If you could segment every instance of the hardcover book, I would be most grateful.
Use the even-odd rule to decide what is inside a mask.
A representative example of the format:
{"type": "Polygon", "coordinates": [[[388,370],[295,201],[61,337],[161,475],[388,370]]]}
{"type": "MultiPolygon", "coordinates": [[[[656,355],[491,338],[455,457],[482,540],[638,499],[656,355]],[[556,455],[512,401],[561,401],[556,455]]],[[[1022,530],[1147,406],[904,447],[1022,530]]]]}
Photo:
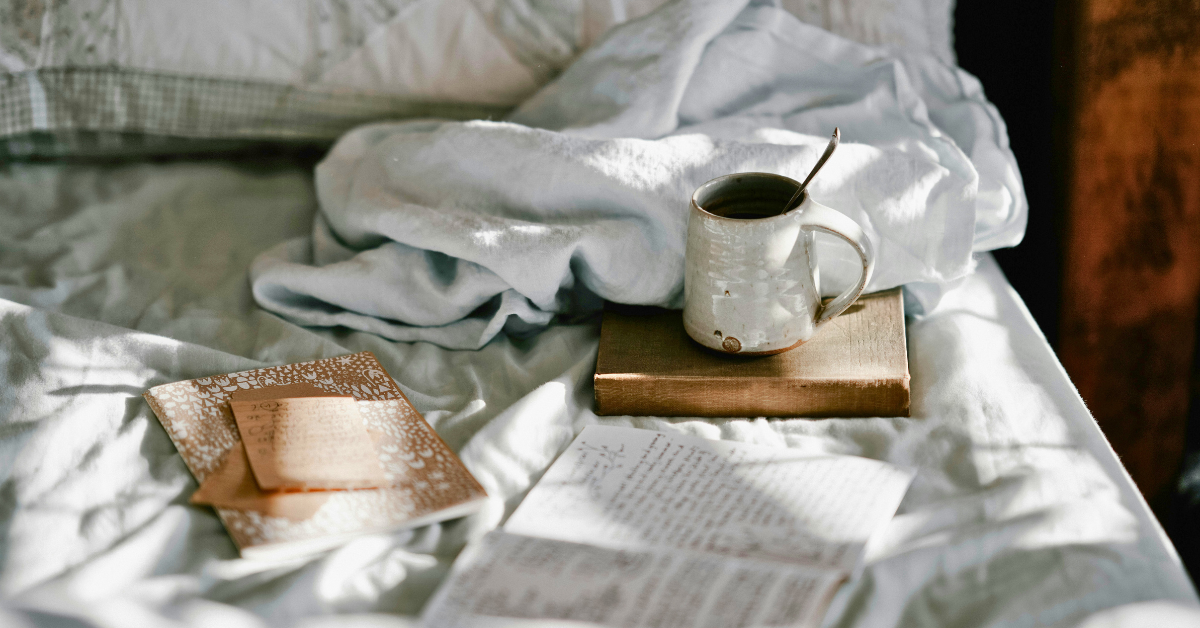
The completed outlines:
{"type": "Polygon", "coordinates": [[[214,472],[229,476],[236,492],[224,496],[227,504],[240,504],[239,508],[216,506],[215,510],[244,557],[292,556],[326,550],[360,534],[420,526],[473,513],[483,505],[486,495],[482,487],[412,405],[370,351],[357,354],[188,380],[154,387],[143,395],[177,448],[192,474],[202,485],[214,472]],[[265,493],[250,485],[245,453],[229,401],[236,393],[247,399],[353,396],[386,478],[387,486],[371,489],[289,493],[265,493]]]}
{"type": "Polygon", "coordinates": [[[719,417],[789,416],[838,417],[871,416],[909,416],[910,384],[901,288],[861,296],[847,311],[820,327],[814,337],[797,348],[770,356],[743,356],[724,354],[703,347],[686,335],[679,310],[611,308],[604,311],[595,379],[596,414],[605,415],[696,416],[719,417]]]}

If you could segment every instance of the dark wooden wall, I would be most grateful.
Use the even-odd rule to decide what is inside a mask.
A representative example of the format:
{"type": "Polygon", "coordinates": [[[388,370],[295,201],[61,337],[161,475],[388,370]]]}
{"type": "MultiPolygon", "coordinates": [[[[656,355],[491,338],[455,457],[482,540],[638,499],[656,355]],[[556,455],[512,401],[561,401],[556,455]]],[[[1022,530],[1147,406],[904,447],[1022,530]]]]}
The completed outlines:
{"type": "Polygon", "coordinates": [[[1059,355],[1085,400],[1145,496],[1159,509],[1174,489],[1184,449],[1200,285],[1200,2],[1189,0],[1080,0],[1067,14],[1073,75],[1067,135],[1063,299],[1059,355]]]}
{"type": "Polygon", "coordinates": [[[1193,573],[1200,573],[1200,357],[1196,350],[1200,293],[1200,0],[1013,0],[1005,3],[959,0],[956,11],[956,47],[961,65],[981,78],[986,92],[1005,117],[1031,205],[1029,229],[1022,245],[996,255],[1010,280],[1025,299],[1117,453],[1159,515],[1193,573]]]}

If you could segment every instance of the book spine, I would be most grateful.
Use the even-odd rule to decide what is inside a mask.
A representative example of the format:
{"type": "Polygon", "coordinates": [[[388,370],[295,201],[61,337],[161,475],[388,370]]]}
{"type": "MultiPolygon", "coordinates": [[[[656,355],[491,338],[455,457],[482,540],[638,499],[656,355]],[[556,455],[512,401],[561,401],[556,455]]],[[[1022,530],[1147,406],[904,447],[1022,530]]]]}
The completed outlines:
{"type": "Polygon", "coordinates": [[[910,416],[910,392],[909,377],[869,381],[823,380],[800,380],[781,378],[764,378],[755,380],[689,377],[651,377],[635,375],[596,374],[595,381],[596,414],[604,416],[632,415],[637,416],[766,417],[839,417],[910,416]]]}

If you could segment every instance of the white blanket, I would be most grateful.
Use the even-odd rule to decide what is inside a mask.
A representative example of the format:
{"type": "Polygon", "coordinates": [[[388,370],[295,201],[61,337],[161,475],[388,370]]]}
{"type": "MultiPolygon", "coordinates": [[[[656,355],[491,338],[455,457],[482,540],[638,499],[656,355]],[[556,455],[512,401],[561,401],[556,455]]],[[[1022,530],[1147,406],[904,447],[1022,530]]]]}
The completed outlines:
{"type": "MultiPolygon", "coordinates": [[[[452,348],[479,348],[504,328],[517,334],[546,325],[554,315],[595,311],[602,300],[680,308],[688,198],[707,179],[734,172],[767,171],[803,178],[838,125],[845,141],[811,187],[813,197],[858,221],[874,244],[878,262],[868,292],[907,284],[911,311],[930,311],[944,290],[972,271],[972,252],[1016,244],[1024,233],[1026,209],[1020,178],[999,117],[970,77],[927,54],[898,58],[802,23],[784,10],[769,5],[679,0],[613,30],[550,84],[519,107],[509,122],[414,122],[366,126],[344,137],[316,171],[320,210],[314,235],[281,245],[258,260],[253,271],[255,297],[262,306],[302,325],[344,326],[403,341],[424,340],[452,348]]],[[[823,291],[834,295],[858,279],[859,259],[842,242],[819,239],[823,291]]]]}
{"type": "Polygon", "coordinates": [[[554,327],[527,341],[501,335],[479,351],[450,351],[425,343],[392,343],[369,333],[299,328],[255,307],[245,273],[257,253],[309,230],[316,203],[309,174],[294,167],[206,164],[123,166],[6,166],[0,176],[0,397],[0,624],[47,626],[409,626],[463,544],[499,524],[559,452],[586,423],[606,423],[866,456],[912,467],[918,475],[897,516],[869,554],[864,575],[843,587],[825,624],[838,627],[935,626],[1195,626],[1200,619],[1195,593],[1165,537],[1024,309],[988,256],[922,320],[910,320],[909,345],[913,392],[913,418],[819,420],[599,418],[590,410],[597,331],[595,323],[554,327]],[[485,485],[492,499],[486,511],[470,519],[405,533],[369,536],[314,560],[275,564],[242,560],[213,512],[185,501],[197,485],[139,394],[156,384],[235,370],[361,351],[373,350],[418,407],[485,485]]]}

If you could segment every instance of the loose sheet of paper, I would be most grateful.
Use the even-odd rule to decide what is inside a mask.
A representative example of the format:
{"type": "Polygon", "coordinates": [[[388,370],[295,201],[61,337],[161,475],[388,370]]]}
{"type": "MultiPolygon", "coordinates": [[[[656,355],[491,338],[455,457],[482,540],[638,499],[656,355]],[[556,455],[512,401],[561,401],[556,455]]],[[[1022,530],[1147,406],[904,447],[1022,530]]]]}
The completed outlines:
{"type": "Polygon", "coordinates": [[[617,550],[493,531],[463,552],[448,579],[428,605],[422,620],[427,627],[505,626],[503,619],[555,619],[611,626],[674,628],[735,628],[747,626],[817,626],[844,575],[840,572],[783,563],[773,563],[672,550],[617,550]]]}
{"type": "Polygon", "coordinates": [[[507,532],[619,548],[675,548],[771,560],[782,560],[853,571],[870,536],[893,516],[913,476],[910,472],[879,461],[859,457],[811,453],[622,427],[588,426],[544,475],[504,526],[507,532]]]}
{"type": "Polygon", "coordinates": [[[384,473],[353,397],[306,397],[295,398],[231,401],[231,406],[257,483],[263,490],[292,490],[374,488],[386,485],[384,473]]]}
{"type": "Polygon", "coordinates": [[[220,466],[208,476],[189,500],[192,504],[205,504],[220,508],[259,512],[267,516],[283,517],[296,521],[302,521],[314,515],[329,498],[331,492],[265,492],[259,488],[250,469],[243,443],[238,442],[226,456],[220,466]]]}

